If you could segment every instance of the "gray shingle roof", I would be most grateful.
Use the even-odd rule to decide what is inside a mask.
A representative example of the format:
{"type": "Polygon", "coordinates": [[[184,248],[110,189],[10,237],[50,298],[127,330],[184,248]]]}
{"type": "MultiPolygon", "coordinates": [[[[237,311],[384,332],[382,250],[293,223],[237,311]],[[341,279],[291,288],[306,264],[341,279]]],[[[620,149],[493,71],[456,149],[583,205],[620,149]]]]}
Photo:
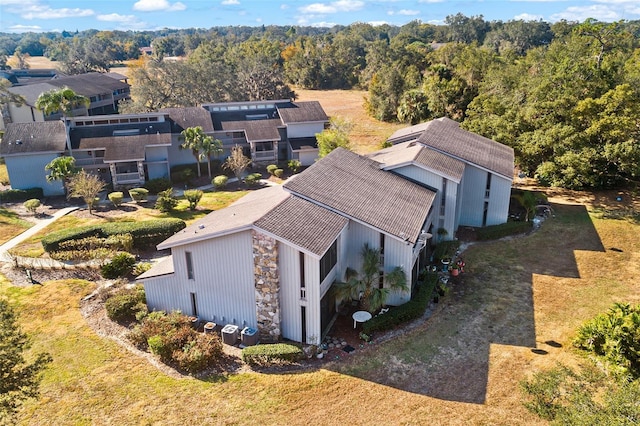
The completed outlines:
{"type": "Polygon", "coordinates": [[[8,124],[0,146],[0,155],[12,155],[25,153],[46,152],[64,152],[66,148],[66,133],[63,121],[51,121],[47,122],[13,123],[8,124]]]}
{"type": "Polygon", "coordinates": [[[279,141],[281,138],[278,128],[281,124],[280,120],[274,119],[262,119],[264,120],[230,121],[222,122],[222,129],[226,131],[239,131],[244,130],[248,142],[271,141],[279,141]]]}
{"type": "Polygon", "coordinates": [[[465,163],[450,156],[441,153],[414,142],[404,142],[382,150],[366,155],[370,158],[380,163],[382,168],[387,170],[409,164],[414,164],[423,167],[451,180],[459,183],[464,172],[465,163]]]}
{"type": "Polygon", "coordinates": [[[172,254],[163,258],[155,264],[154,264],[152,268],[148,270],[135,279],[143,279],[157,277],[159,276],[173,274],[174,272],[174,267],[172,254]]]}
{"type": "Polygon", "coordinates": [[[415,140],[425,131],[428,126],[429,122],[425,122],[419,124],[399,129],[392,134],[387,140],[392,144],[396,144],[405,142],[415,140]]]}
{"type": "Polygon", "coordinates": [[[164,108],[159,110],[159,112],[168,113],[170,118],[174,125],[173,133],[179,133],[187,128],[201,126],[204,132],[211,132],[214,130],[210,112],[201,107],[185,107],[181,108],[164,108]]]}
{"type": "Polygon", "coordinates": [[[255,222],[255,226],[311,252],[320,257],[326,252],[348,222],[348,219],[329,210],[297,197],[290,197],[255,222]]]}
{"type": "Polygon", "coordinates": [[[512,179],[514,167],[514,152],[512,148],[471,132],[461,129],[458,123],[448,118],[444,117],[426,123],[426,128],[419,138],[418,142],[441,152],[458,158],[464,161],[487,169],[503,176],[508,179],[512,179]]]}
{"type": "Polygon", "coordinates": [[[415,244],[434,200],[435,193],[392,173],[380,169],[379,163],[341,148],[338,148],[303,172],[288,180],[284,185],[286,189],[300,196],[314,201],[399,238],[415,244]]]}
{"type": "Polygon", "coordinates": [[[80,140],[78,149],[86,149],[105,148],[104,162],[110,162],[140,160],[144,160],[145,156],[145,148],[149,145],[160,145],[171,146],[171,134],[167,133],[159,133],[157,134],[148,134],[125,136],[114,136],[91,138],[84,138],[80,140]]]}
{"type": "Polygon", "coordinates": [[[328,117],[318,101],[310,101],[306,102],[295,102],[279,104],[277,106],[278,112],[283,124],[303,122],[309,122],[328,121],[328,117]]]}
{"type": "Polygon", "coordinates": [[[235,232],[244,229],[248,229],[255,222],[291,195],[278,185],[251,192],[226,208],[212,212],[166,240],[157,246],[160,250],[235,232]]]}

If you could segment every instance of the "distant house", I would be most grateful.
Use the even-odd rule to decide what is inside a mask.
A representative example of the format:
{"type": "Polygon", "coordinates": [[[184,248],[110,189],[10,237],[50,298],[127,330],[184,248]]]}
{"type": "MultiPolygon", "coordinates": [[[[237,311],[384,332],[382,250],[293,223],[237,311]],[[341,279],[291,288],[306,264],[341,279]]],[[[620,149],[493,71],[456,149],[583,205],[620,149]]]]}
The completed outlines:
{"type": "Polygon", "coordinates": [[[19,189],[42,187],[45,195],[60,195],[65,192],[60,184],[47,182],[44,165],[60,155],[72,155],[77,165],[119,188],[143,185],[147,180],[170,176],[171,167],[184,164],[193,164],[195,160],[190,150],[181,149],[180,133],[187,128],[199,126],[207,133],[223,142],[224,153],[219,158],[224,159],[235,145],[241,146],[255,164],[269,164],[294,158],[303,160],[305,165],[311,164],[317,157],[315,134],[321,132],[329,121],[318,102],[295,102],[279,100],[223,104],[209,104],[203,107],[167,108],[154,113],[77,116],[66,118],[66,128],[61,120],[9,123],[0,147],[0,156],[5,158],[12,188],[19,189]],[[67,143],[58,143],[68,138],[67,143]]]}
{"type": "Polygon", "coordinates": [[[89,73],[78,75],[49,78],[45,80],[41,79],[24,84],[15,85],[9,88],[9,92],[22,96],[26,101],[24,105],[8,104],[2,113],[3,117],[1,126],[10,123],[22,123],[58,120],[62,117],[60,112],[46,115],[35,107],[35,103],[41,94],[51,90],[57,90],[67,86],[76,93],[85,96],[91,101],[88,108],[82,106],[72,112],[72,116],[97,115],[112,114],[117,113],[118,102],[130,98],[130,86],[126,81],[126,77],[115,73],[89,73]]]}
{"type": "Polygon", "coordinates": [[[144,284],[149,308],[153,310],[176,310],[224,325],[228,323],[258,328],[263,340],[289,339],[309,343],[317,342],[327,331],[336,313],[336,300],[331,288],[344,278],[347,268],[361,270],[360,252],[365,243],[381,252],[382,277],[378,285],[386,287],[386,274],[399,266],[405,273],[410,290],[391,294],[387,304],[399,305],[409,301],[420,269],[428,263],[428,250],[433,232],[445,227],[452,237],[458,225],[488,225],[505,222],[510,195],[510,175],[513,170],[513,150],[495,142],[463,130],[452,120],[441,119],[397,132],[390,140],[398,145],[364,156],[339,148],[280,186],[252,192],[229,207],[212,213],[160,244],[158,249],[171,251],[171,255],[137,278],[144,284]]]}

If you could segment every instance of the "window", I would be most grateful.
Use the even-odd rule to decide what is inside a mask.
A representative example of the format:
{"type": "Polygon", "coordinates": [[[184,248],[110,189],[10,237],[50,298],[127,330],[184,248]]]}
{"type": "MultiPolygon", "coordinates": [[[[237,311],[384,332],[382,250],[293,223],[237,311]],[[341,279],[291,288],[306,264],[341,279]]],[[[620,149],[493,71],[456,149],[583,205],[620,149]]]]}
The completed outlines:
{"type": "Polygon", "coordinates": [[[492,175],[493,174],[489,173],[487,175],[486,187],[485,194],[485,198],[489,198],[490,194],[491,180],[492,175]]]}
{"type": "Polygon", "coordinates": [[[192,310],[192,315],[197,318],[198,314],[197,306],[196,293],[191,292],[193,293],[190,293],[190,297],[192,310]]]}
{"type": "Polygon", "coordinates": [[[194,273],[193,264],[192,253],[190,252],[185,252],[185,256],[187,269],[187,273],[188,279],[193,280],[194,278],[194,273]]]}
{"type": "Polygon", "coordinates": [[[486,226],[487,222],[487,218],[488,214],[489,204],[488,202],[484,202],[484,207],[483,214],[482,225],[483,227],[486,226]]]}
{"type": "Polygon", "coordinates": [[[443,178],[442,181],[441,199],[440,208],[440,214],[441,216],[445,215],[446,209],[446,196],[447,182],[446,178],[443,178]]]}
{"type": "Polygon", "coordinates": [[[337,239],[328,250],[325,254],[320,261],[320,282],[322,282],[337,263],[337,239]]]}
{"type": "Polygon", "coordinates": [[[301,299],[306,299],[305,270],[305,257],[303,252],[299,252],[299,271],[300,291],[300,295],[301,299]]]}

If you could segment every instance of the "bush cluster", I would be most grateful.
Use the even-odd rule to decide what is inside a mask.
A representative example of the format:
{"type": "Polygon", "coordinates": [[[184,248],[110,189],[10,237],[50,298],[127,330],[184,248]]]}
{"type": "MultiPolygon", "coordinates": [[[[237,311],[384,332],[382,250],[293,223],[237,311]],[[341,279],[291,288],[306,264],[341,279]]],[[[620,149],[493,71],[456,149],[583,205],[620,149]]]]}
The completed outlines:
{"type": "Polygon", "coordinates": [[[102,248],[114,251],[120,250],[129,251],[133,248],[133,238],[131,234],[117,234],[104,237],[93,236],[77,239],[64,241],[59,244],[59,251],[86,250],[94,250],[102,248]]]}
{"type": "Polygon", "coordinates": [[[171,181],[167,178],[155,178],[157,179],[152,179],[144,183],[144,187],[150,192],[148,193],[155,195],[167,189],[172,187],[171,181]]]}
{"type": "Polygon", "coordinates": [[[105,248],[96,248],[98,249],[86,250],[68,250],[52,252],[48,253],[52,259],[62,261],[86,261],[112,258],[117,252],[113,250],[105,248]]]}
{"type": "Polygon", "coordinates": [[[105,308],[108,316],[111,320],[119,322],[130,322],[147,313],[146,299],[143,286],[138,285],[133,288],[121,290],[109,297],[105,303],[105,308]]]}
{"type": "Polygon", "coordinates": [[[438,276],[434,273],[428,273],[424,281],[420,283],[416,294],[412,300],[402,305],[395,307],[391,307],[387,313],[375,317],[363,324],[363,332],[368,335],[377,332],[389,330],[399,325],[418,318],[422,316],[431,300],[438,281],[438,276]]]}
{"type": "Polygon", "coordinates": [[[155,205],[156,209],[162,212],[170,212],[174,210],[178,203],[178,201],[175,197],[173,193],[173,188],[169,188],[165,190],[158,193],[157,199],[155,205]]]}
{"type": "Polygon", "coordinates": [[[108,194],[108,198],[116,208],[118,207],[122,204],[124,196],[123,192],[118,191],[116,192],[112,192],[108,194]]]}
{"type": "Polygon", "coordinates": [[[297,173],[301,167],[302,165],[300,161],[296,159],[293,159],[288,161],[288,166],[290,170],[294,173],[297,173]]]}
{"type": "Polygon", "coordinates": [[[189,189],[191,190],[186,190],[184,191],[184,195],[185,199],[189,202],[189,208],[191,211],[195,211],[203,195],[203,191],[199,189],[189,189]]]}
{"type": "Polygon", "coordinates": [[[280,169],[276,169],[273,174],[277,177],[279,178],[283,176],[284,172],[284,170],[279,168],[280,169]]]}
{"type": "Polygon", "coordinates": [[[117,253],[111,261],[102,266],[101,271],[102,276],[107,279],[112,279],[125,277],[131,274],[136,261],[134,256],[128,253],[117,253]]]}
{"type": "Polygon", "coordinates": [[[30,199],[24,202],[23,205],[27,210],[33,214],[35,214],[37,210],[41,205],[41,203],[39,199],[35,198],[34,199],[30,199]]]}
{"type": "Polygon", "coordinates": [[[276,344],[264,344],[246,347],[242,351],[242,358],[245,363],[256,365],[264,365],[276,362],[295,362],[301,360],[303,357],[303,352],[300,347],[292,344],[282,343],[276,344]]]}
{"type": "Polygon", "coordinates": [[[507,222],[503,224],[485,227],[476,229],[476,235],[477,239],[482,241],[499,239],[507,236],[521,234],[531,231],[532,227],[532,221],[527,222],[521,221],[523,222],[507,222]]]}
{"type": "Polygon", "coordinates": [[[37,198],[43,198],[43,192],[42,188],[31,188],[27,189],[12,189],[0,191],[0,202],[23,202],[30,199],[37,198]]]}
{"type": "Polygon", "coordinates": [[[147,200],[149,192],[146,188],[133,188],[128,190],[128,192],[131,199],[136,202],[145,201],[147,200]]]}
{"type": "Polygon", "coordinates": [[[105,238],[115,235],[130,234],[133,239],[133,248],[140,249],[146,249],[153,248],[158,244],[167,238],[186,227],[184,220],[173,218],[161,219],[133,222],[113,222],[94,225],[90,225],[58,231],[45,236],[41,241],[43,247],[46,252],[60,251],[60,244],[66,241],[94,237],[105,238]]]}
{"type": "Polygon", "coordinates": [[[228,177],[225,175],[218,175],[220,176],[216,176],[212,181],[213,186],[214,184],[215,189],[219,189],[223,188],[227,185],[228,181],[228,177]]]}
{"type": "Polygon", "coordinates": [[[144,318],[129,335],[129,339],[141,349],[148,349],[153,353],[159,356],[163,363],[175,365],[180,369],[189,373],[196,373],[217,364],[223,354],[222,343],[219,336],[213,333],[209,334],[200,333],[192,328],[190,319],[177,311],[167,315],[163,312],[153,312],[144,318]]]}
{"type": "Polygon", "coordinates": [[[456,240],[448,240],[446,241],[442,241],[438,243],[434,250],[433,255],[434,259],[439,260],[449,258],[449,259],[453,258],[460,245],[460,241],[456,240]]]}
{"type": "Polygon", "coordinates": [[[244,181],[247,185],[252,186],[256,184],[262,177],[263,176],[259,173],[252,173],[245,177],[244,181]]]}
{"type": "Polygon", "coordinates": [[[274,164],[271,164],[267,166],[266,169],[269,174],[274,175],[275,170],[279,169],[278,168],[278,166],[274,164]]]}

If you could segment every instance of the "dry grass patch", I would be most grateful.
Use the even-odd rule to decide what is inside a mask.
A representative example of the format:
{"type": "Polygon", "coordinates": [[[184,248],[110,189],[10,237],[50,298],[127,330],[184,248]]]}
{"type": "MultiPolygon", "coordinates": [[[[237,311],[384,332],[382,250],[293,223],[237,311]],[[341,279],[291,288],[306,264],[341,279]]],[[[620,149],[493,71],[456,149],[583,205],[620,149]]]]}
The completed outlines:
{"type": "Polygon", "coordinates": [[[28,229],[34,224],[23,219],[16,213],[4,208],[0,208],[0,245],[10,240],[15,236],[28,229]]]}
{"type": "Polygon", "coordinates": [[[324,91],[308,90],[296,88],[295,91],[300,101],[307,101],[318,100],[328,116],[339,116],[347,119],[354,125],[349,137],[355,151],[362,154],[375,151],[393,132],[408,125],[404,124],[379,122],[367,114],[363,105],[368,92],[359,90],[332,90],[324,91]]]}

